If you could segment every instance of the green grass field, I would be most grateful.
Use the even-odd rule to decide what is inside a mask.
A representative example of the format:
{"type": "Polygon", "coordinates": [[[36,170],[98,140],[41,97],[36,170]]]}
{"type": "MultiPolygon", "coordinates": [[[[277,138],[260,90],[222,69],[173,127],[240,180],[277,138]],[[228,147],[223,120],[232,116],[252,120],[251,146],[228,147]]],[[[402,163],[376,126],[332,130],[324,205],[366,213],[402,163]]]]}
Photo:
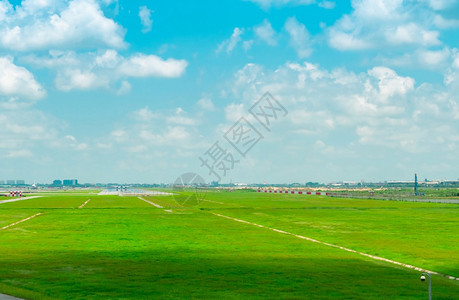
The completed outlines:
{"type": "MultiPolygon", "coordinates": [[[[160,298],[291,299],[427,299],[427,283],[419,280],[420,272],[264,228],[218,216],[217,214],[281,230],[449,275],[459,277],[459,206],[455,204],[443,204],[332,198],[317,196],[266,194],[244,191],[230,192],[209,192],[198,203],[175,201],[173,197],[142,197],[165,208],[157,208],[135,197],[99,196],[93,193],[47,194],[40,198],[0,204],[0,228],[40,213],[36,217],[0,231],[0,292],[28,299],[145,299],[160,298]],[[90,199],[83,208],[77,208],[90,199]]],[[[432,275],[433,299],[459,299],[459,281],[432,275]]]]}

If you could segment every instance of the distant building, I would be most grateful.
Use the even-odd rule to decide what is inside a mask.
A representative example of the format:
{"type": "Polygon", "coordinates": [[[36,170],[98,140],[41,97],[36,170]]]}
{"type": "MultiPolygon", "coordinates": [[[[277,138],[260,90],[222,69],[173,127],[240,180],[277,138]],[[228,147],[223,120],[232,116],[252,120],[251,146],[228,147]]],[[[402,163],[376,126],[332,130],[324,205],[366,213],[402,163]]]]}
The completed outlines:
{"type": "Polygon", "coordinates": [[[4,185],[5,183],[5,181],[4,180],[0,180],[0,185],[4,185]]]}
{"type": "Polygon", "coordinates": [[[76,179],[65,179],[67,180],[63,180],[63,185],[66,186],[74,186],[78,185],[78,180],[76,179]]]}
{"type": "Polygon", "coordinates": [[[16,185],[25,185],[25,180],[16,180],[16,185]]]}
{"type": "Polygon", "coordinates": [[[55,186],[62,186],[62,181],[60,180],[54,180],[52,185],[55,186]]]}
{"type": "Polygon", "coordinates": [[[7,185],[15,185],[15,182],[17,181],[13,180],[8,180],[6,181],[7,185]]]}

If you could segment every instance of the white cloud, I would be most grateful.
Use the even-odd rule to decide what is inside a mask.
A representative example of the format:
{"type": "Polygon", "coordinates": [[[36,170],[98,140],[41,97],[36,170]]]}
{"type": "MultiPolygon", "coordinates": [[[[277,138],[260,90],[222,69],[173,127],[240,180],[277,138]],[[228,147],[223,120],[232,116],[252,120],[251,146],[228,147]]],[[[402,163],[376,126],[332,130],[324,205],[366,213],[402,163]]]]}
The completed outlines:
{"type": "Polygon", "coordinates": [[[392,20],[400,17],[400,11],[403,7],[403,0],[355,0],[351,2],[355,11],[354,13],[358,18],[371,20],[386,19],[392,20]]]}
{"type": "Polygon", "coordinates": [[[266,42],[269,45],[274,46],[278,43],[275,37],[276,33],[273,29],[270,22],[266,19],[265,19],[263,23],[255,27],[254,30],[255,34],[262,40],[266,42]]]}
{"type": "Polygon", "coordinates": [[[309,56],[312,51],[310,46],[309,33],[304,24],[299,23],[295,17],[291,17],[286,20],[285,27],[286,31],[290,34],[290,43],[295,50],[300,58],[304,58],[309,56]]]}
{"type": "Polygon", "coordinates": [[[124,57],[114,50],[107,50],[103,52],[93,52],[78,54],[74,52],[50,51],[48,57],[44,56],[40,57],[33,55],[25,56],[25,61],[39,67],[51,68],[57,70],[57,75],[55,81],[56,87],[61,90],[68,91],[76,89],[87,90],[102,88],[110,88],[113,83],[119,83],[115,93],[122,94],[128,93],[131,88],[131,84],[125,79],[131,77],[155,77],[176,78],[182,76],[185,71],[188,64],[187,60],[179,60],[171,58],[164,59],[155,55],[148,55],[137,53],[128,57],[124,57]]]}
{"type": "Polygon", "coordinates": [[[399,56],[387,57],[380,55],[373,60],[379,64],[391,66],[402,67],[421,68],[434,71],[438,71],[444,74],[447,73],[451,64],[454,64],[454,58],[455,48],[444,47],[441,49],[430,50],[427,48],[422,48],[418,49],[413,52],[407,52],[399,56]]]}
{"type": "Polygon", "coordinates": [[[118,95],[122,95],[127,94],[131,91],[131,85],[127,80],[123,80],[121,83],[121,85],[117,92],[118,95]]]}
{"type": "Polygon", "coordinates": [[[372,76],[378,80],[378,84],[380,95],[384,98],[391,97],[395,95],[403,95],[410,91],[414,90],[414,79],[407,77],[402,77],[398,75],[395,71],[386,67],[375,67],[367,72],[372,76]]]}
{"type": "Polygon", "coordinates": [[[133,77],[159,77],[176,78],[181,76],[184,72],[188,64],[187,60],[178,60],[170,58],[165,60],[155,55],[151,55],[137,54],[123,61],[120,66],[119,72],[122,74],[133,77]]]}
{"type": "Polygon", "coordinates": [[[235,122],[245,115],[247,115],[244,105],[245,104],[238,104],[232,103],[226,107],[225,108],[225,116],[226,120],[231,122],[235,122]]]}
{"type": "Polygon", "coordinates": [[[33,1],[29,1],[23,2],[23,7],[17,7],[14,11],[11,7],[5,12],[5,4],[0,10],[0,15],[3,11],[6,21],[0,23],[0,29],[3,33],[0,37],[0,47],[13,50],[26,51],[39,49],[60,48],[90,48],[107,47],[122,48],[126,46],[124,39],[124,29],[112,20],[105,17],[97,2],[90,0],[74,0],[69,2],[68,6],[64,7],[57,5],[50,7],[47,2],[33,1]]]}
{"type": "Polygon", "coordinates": [[[143,25],[142,32],[145,33],[150,32],[152,28],[153,20],[151,19],[151,15],[152,11],[145,6],[141,6],[140,8],[139,6],[139,16],[141,21],[142,27],[143,25]]]}
{"type": "Polygon", "coordinates": [[[395,45],[399,47],[429,47],[441,44],[439,31],[435,28],[451,25],[447,21],[429,8],[425,2],[421,1],[383,0],[355,0],[351,2],[353,9],[350,14],[344,15],[332,26],[327,30],[328,36],[328,42],[331,47],[340,50],[348,50],[381,49],[385,47],[392,47],[395,45]]]}
{"type": "Polygon", "coordinates": [[[253,40],[249,40],[247,41],[243,41],[242,46],[245,51],[247,51],[251,49],[253,45],[254,41],[253,40]]]}
{"type": "Polygon", "coordinates": [[[197,104],[201,109],[209,111],[214,111],[216,109],[211,99],[207,98],[201,98],[197,103],[197,104]]]}
{"type": "Polygon", "coordinates": [[[335,31],[335,29],[331,29],[329,42],[330,46],[336,49],[341,50],[361,50],[366,49],[372,47],[371,44],[362,39],[358,38],[358,37],[351,33],[347,33],[339,31],[335,31]]]}
{"type": "Polygon", "coordinates": [[[238,27],[234,28],[233,32],[230,38],[220,43],[217,48],[216,52],[218,53],[224,51],[228,54],[232,52],[237,45],[241,40],[241,36],[244,32],[243,30],[238,27]]]}
{"type": "Polygon", "coordinates": [[[188,126],[193,126],[197,124],[197,120],[194,119],[186,116],[187,115],[185,111],[181,108],[180,107],[176,110],[175,114],[171,115],[166,118],[166,122],[179,125],[188,126]]]}
{"type": "Polygon", "coordinates": [[[419,62],[423,65],[435,68],[438,67],[444,67],[449,62],[451,55],[450,51],[446,46],[444,49],[440,50],[422,50],[418,52],[419,62]]]}
{"type": "Polygon", "coordinates": [[[325,0],[320,2],[319,1],[318,6],[323,8],[326,9],[331,9],[335,8],[336,3],[333,1],[327,1],[325,0]]]}
{"type": "Polygon", "coordinates": [[[75,137],[71,135],[66,135],[63,140],[64,140],[62,144],[64,145],[62,146],[67,146],[73,149],[73,150],[80,151],[86,150],[89,148],[88,144],[84,143],[79,143],[75,137]]]}
{"type": "Polygon", "coordinates": [[[19,150],[13,150],[9,151],[6,155],[7,158],[25,158],[32,157],[33,155],[33,154],[30,150],[26,149],[21,149],[19,150]]]}
{"type": "MultiPolygon", "coordinates": [[[[333,137],[340,136],[340,141],[346,140],[347,145],[341,145],[335,149],[342,149],[353,145],[378,146],[381,153],[394,150],[410,153],[428,153],[458,148],[457,142],[451,142],[448,136],[457,136],[457,127],[452,120],[458,117],[457,99],[454,89],[449,90],[448,86],[427,88],[424,84],[416,88],[414,78],[401,75],[387,67],[374,67],[363,73],[356,74],[343,69],[327,70],[310,63],[288,63],[274,70],[267,70],[260,66],[252,64],[246,66],[236,73],[236,79],[230,84],[235,97],[245,100],[243,104],[231,104],[225,110],[227,120],[234,121],[245,112],[243,108],[249,105],[266,91],[271,92],[285,107],[289,112],[288,123],[285,123],[280,131],[285,133],[289,132],[307,136],[333,137]]],[[[287,135],[291,141],[291,135],[287,135]]]]}
{"type": "Polygon", "coordinates": [[[47,57],[43,56],[38,56],[34,54],[23,56],[22,59],[25,62],[39,67],[50,68],[57,68],[65,66],[77,66],[81,64],[81,63],[75,52],[71,51],[50,50],[47,57]]]}
{"type": "Polygon", "coordinates": [[[432,8],[436,10],[443,10],[452,6],[455,4],[456,4],[457,0],[427,0],[431,8],[432,8]]]}
{"type": "Polygon", "coordinates": [[[13,97],[11,98],[18,97],[33,100],[39,99],[44,97],[46,93],[44,89],[35,79],[32,73],[29,72],[26,68],[15,65],[12,59],[7,57],[0,57],[0,96],[13,97]]]}
{"type": "Polygon", "coordinates": [[[440,15],[435,15],[434,19],[433,23],[434,21],[435,26],[441,29],[459,28],[459,19],[447,19],[440,15]]]}
{"type": "Polygon", "coordinates": [[[308,5],[316,3],[316,0],[244,0],[247,1],[253,2],[259,5],[263,8],[266,9],[272,6],[279,7],[285,5],[308,5]]]}
{"type": "Polygon", "coordinates": [[[115,130],[110,133],[110,137],[116,142],[121,143],[119,142],[123,142],[127,140],[129,136],[128,137],[128,132],[124,130],[120,129],[116,130],[115,130]]]}
{"type": "Polygon", "coordinates": [[[94,64],[99,67],[111,69],[115,68],[123,59],[117,52],[117,51],[111,49],[106,51],[102,55],[98,55],[95,59],[95,60],[94,64]]]}
{"type": "Polygon", "coordinates": [[[401,25],[394,29],[386,31],[386,38],[390,43],[397,44],[419,44],[425,46],[429,46],[441,44],[439,40],[438,41],[439,32],[426,30],[422,28],[418,25],[414,23],[407,24],[401,25]]]}
{"type": "MultiPolygon", "coordinates": [[[[175,113],[170,113],[168,114],[164,113],[154,112],[147,106],[143,108],[133,112],[132,115],[136,121],[145,125],[152,125],[157,123],[155,122],[160,122],[164,123],[173,124],[173,126],[179,125],[182,126],[194,126],[198,124],[198,120],[192,118],[188,116],[186,112],[180,107],[176,109],[175,113]]],[[[165,126],[157,126],[158,129],[165,126]]]]}
{"type": "MultiPolygon", "coordinates": [[[[158,112],[152,111],[148,106],[139,110],[129,113],[134,118],[127,122],[120,128],[111,132],[109,136],[98,138],[103,145],[110,145],[109,149],[115,149],[118,157],[127,159],[131,158],[135,160],[139,159],[139,153],[152,154],[151,157],[143,157],[145,163],[148,162],[152,165],[152,161],[158,162],[158,157],[173,156],[175,161],[181,157],[185,157],[189,158],[190,152],[186,149],[200,148],[199,141],[199,134],[195,126],[199,121],[191,117],[181,108],[177,108],[175,112],[165,111],[158,112]],[[135,154],[135,156],[130,155],[135,154]]],[[[171,161],[164,159],[165,167],[171,168],[171,161]]]]}
{"type": "Polygon", "coordinates": [[[55,82],[57,88],[64,91],[68,91],[76,89],[84,90],[88,90],[95,89],[103,87],[107,88],[109,83],[107,78],[98,77],[95,73],[88,71],[84,71],[77,69],[70,69],[63,72],[58,73],[55,82]]]}
{"type": "Polygon", "coordinates": [[[158,115],[152,112],[148,106],[134,112],[133,114],[135,119],[139,121],[149,122],[158,117],[158,115]]]}
{"type": "Polygon", "coordinates": [[[63,125],[39,111],[32,110],[28,108],[22,109],[4,109],[0,110],[0,124],[2,124],[2,129],[0,132],[0,157],[19,158],[24,158],[31,157],[39,149],[47,148],[49,150],[50,144],[58,138],[58,131],[63,125]]]}

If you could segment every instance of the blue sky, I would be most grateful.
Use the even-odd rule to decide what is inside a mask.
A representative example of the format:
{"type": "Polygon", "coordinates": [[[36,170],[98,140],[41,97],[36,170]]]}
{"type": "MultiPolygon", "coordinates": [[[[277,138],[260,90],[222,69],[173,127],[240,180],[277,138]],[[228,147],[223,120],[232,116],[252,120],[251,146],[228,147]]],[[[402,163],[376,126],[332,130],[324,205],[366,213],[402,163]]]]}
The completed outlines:
{"type": "Polygon", "coordinates": [[[69,1],[47,0],[6,1],[0,0],[0,180],[24,179],[28,182],[50,182],[54,179],[76,178],[83,182],[172,182],[183,172],[196,172],[209,181],[220,178],[221,182],[259,182],[276,183],[411,179],[416,171],[421,179],[457,179],[459,163],[459,2],[454,0],[357,0],[353,1],[289,0],[150,1],[80,0],[69,1]],[[224,136],[242,116],[252,127],[252,134],[259,133],[260,138],[243,156],[224,136]],[[289,113],[273,117],[268,131],[248,111],[268,91],[289,113]]]}

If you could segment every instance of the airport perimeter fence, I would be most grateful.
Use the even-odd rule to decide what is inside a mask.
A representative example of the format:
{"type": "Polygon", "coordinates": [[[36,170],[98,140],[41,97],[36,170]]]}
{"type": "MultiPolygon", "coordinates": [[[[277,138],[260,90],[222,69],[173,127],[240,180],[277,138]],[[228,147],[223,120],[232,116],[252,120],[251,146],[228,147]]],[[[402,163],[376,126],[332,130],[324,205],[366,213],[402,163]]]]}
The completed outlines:
{"type": "Polygon", "coordinates": [[[350,198],[375,200],[392,201],[400,201],[413,202],[436,203],[442,203],[459,204],[459,199],[449,199],[435,198],[417,197],[411,196],[407,197],[399,196],[400,197],[394,196],[385,196],[357,195],[346,193],[327,193],[327,196],[331,197],[342,198],[350,198]]]}

